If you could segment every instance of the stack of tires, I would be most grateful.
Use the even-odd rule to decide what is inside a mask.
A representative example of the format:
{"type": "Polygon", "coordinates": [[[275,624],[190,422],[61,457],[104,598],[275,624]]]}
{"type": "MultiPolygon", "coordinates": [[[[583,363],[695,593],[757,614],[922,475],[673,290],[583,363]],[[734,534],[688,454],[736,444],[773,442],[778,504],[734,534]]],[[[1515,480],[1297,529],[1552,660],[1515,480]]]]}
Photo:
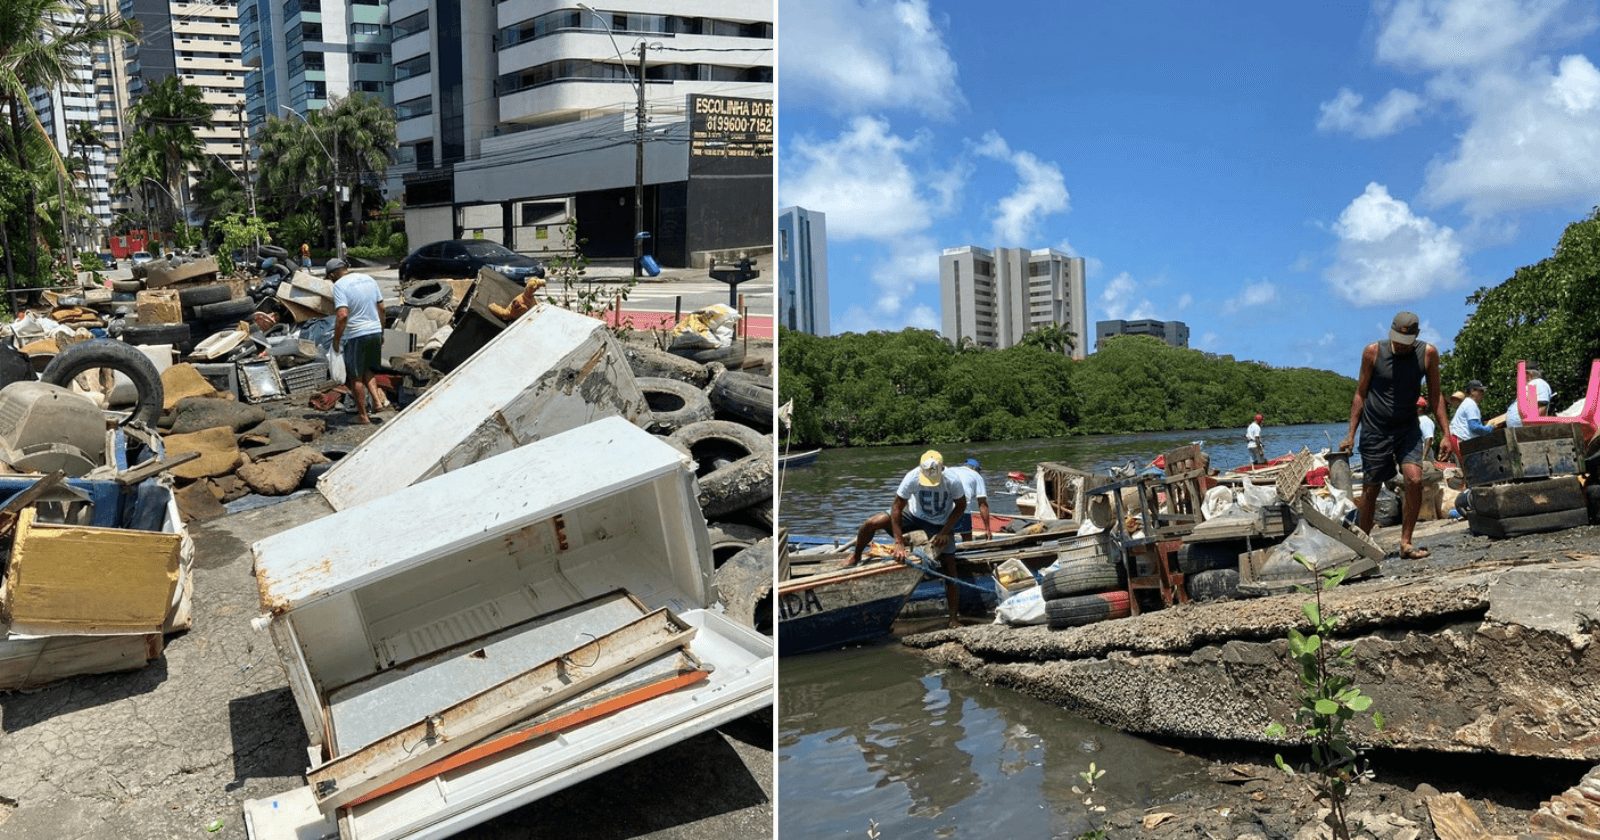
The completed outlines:
{"type": "MultiPolygon", "coordinates": [[[[771,435],[775,402],[771,373],[732,369],[721,361],[704,362],[645,346],[631,345],[624,347],[638,385],[652,412],[650,431],[665,438],[695,461],[700,503],[710,531],[714,562],[717,567],[771,534],[773,528],[772,493],[774,440],[771,435]]],[[[723,351],[721,358],[735,359],[723,351]]]]}
{"type": "Polygon", "coordinates": [[[1041,593],[1044,600],[1049,629],[1063,629],[1130,615],[1130,604],[1125,570],[1113,560],[1103,556],[1089,556],[1065,560],[1044,576],[1041,582],[1041,593]]]}
{"type": "MultiPolygon", "coordinates": [[[[1462,443],[1463,474],[1468,487],[1466,518],[1473,533],[1499,539],[1566,529],[1587,524],[1591,518],[1591,486],[1586,490],[1582,475],[1588,469],[1581,427],[1573,424],[1538,424],[1504,429],[1462,443]]],[[[1594,499],[1596,512],[1600,514],[1600,499],[1594,499]]]]}
{"type": "Polygon", "coordinates": [[[1189,596],[1196,601],[1226,600],[1239,597],[1239,557],[1251,548],[1245,540],[1219,540],[1215,541],[1185,543],[1179,550],[1176,557],[1179,570],[1185,575],[1184,585],[1189,596]]]}

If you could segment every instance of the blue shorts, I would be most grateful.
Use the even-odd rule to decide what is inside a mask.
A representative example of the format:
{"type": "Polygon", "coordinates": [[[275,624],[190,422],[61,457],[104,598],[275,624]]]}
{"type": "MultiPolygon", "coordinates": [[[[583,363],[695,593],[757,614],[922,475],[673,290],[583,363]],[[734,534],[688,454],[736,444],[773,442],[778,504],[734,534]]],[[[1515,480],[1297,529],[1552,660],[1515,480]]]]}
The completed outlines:
{"type": "MultiPolygon", "coordinates": [[[[900,522],[902,535],[918,530],[924,531],[930,540],[944,529],[943,522],[936,523],[917,517],[907,510],[902,512],[900,522]]],[[[892,510],[887,514],[892,517],[892,510]]]]}

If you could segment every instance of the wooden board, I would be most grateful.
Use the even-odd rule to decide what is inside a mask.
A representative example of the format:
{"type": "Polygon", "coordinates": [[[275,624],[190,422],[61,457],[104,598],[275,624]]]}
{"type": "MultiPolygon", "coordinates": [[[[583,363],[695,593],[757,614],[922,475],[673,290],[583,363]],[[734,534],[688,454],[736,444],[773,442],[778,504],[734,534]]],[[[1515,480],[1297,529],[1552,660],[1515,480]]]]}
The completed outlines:
{"type": "Polygon", "coordinates": [[[12,556],[0,596],[0,615],[13,633],[28,635],[109,635],[161,633],[178,580],[182,535],[123,529],[37,524],[35,510],[25,510],[18,522],[12,556]]]}
{"type": "Polygon", "coordinates": [[[1313,527],[1325,534],[1332,537],[1353,550],[1359,555],[1374,561],[1381,561],[1387,554],[1366,534],[1357,529],[1330,518],[1318,511],[1314,505],[1308,502],[1302,501],[1297,506],[1297,512],[1313,527]]]}
{"type": "Polygon", "coordinates": [[[1536,425],[1500,429],[1488,435],[1462,442],[1462,471],[1468,486],[1475,488],[1487,484],[1584,473],[1584,427],[1580,424],[1540,424],[1536,425]]]}
{"type": "Polygon", "coordinates": [[[16,637],[0,640],[0,691],[30,689],[72,676],[138,670],[163,654],[164,636],[158,632],[141,635],[103,636],[56,636],[16,637]]]}

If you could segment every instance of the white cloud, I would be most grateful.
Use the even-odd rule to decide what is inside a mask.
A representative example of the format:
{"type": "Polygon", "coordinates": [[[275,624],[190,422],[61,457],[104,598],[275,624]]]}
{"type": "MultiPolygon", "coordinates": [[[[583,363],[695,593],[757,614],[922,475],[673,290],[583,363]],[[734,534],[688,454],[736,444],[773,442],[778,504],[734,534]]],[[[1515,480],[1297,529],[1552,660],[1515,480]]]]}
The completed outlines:
{"type": "Polygon", "coordinates": [[[919,147],[919,140],[894,135],[887,120],[875,117],[856,117],[837,138],[820,141],[800,137],[787,146],[780,189],[784,206],[797,205],[827,213],[828,236],[842,240],[863,239],[890,240],[929,228],[936,213],[951,205],[960,186],[950,182],[960,170],[947,171],[944,179],[929,179],[915,173],[905,157],[919,147]]]}
{"type": "Polygon", "coordinates": [[[1274,284],[1266,280],[1247,284],[1238,295],[1228,301],[1224,307],[1226,311],[1233,312],[1244,308],[1264,305],[1277,300],[1277,290],[1274,284]]]}
{"type": "Polygon", "coordinates": [[[1110,281],[1102,292],[1100,298],[1104,319],[1111,320],[1134,320],[1155,318],[1154,307],[1148,299],[1141,297],[1137,284],[1128,272],[1122,272],[1110,281]]]}
{"type": "Polygon", "coordinates": [[[785,99],[814,102],[844,114],[907,108],[933,118],[948,118],[966,104],[957,80],[958,70],[938,26],[932,21],[927,0],[809,0],[803,3],[780,4],[779,21],[783,42],[778,62],[785,99]]]}
{"type": "Polygon", "coordinates": [[[1423,70],[1465,69],[1516,60],[1542,45],[1577,38],[1594,28],[1596,19],[1592,4],[1584,0],[1380,0],[1376,53],[1379,60],[1394,65],[1423,70]]]}
{"type": "Polygon", "coordinates": [[[1349,302],[1358,305],[1390,304],[1415,300],[1441,288],[1456,287],[1466,280],[1461,247],[1452,228],[1438,225],[1429,218],[1416,215],[1406,203],[1390,196],[1384,184],[1372,183],[1342,211],[1332,230],[1339,239],[1334,262],[1324,273],[1333,288],[1349,302]]]}
{"type": "Polygon", "coordinates": [[[1219,336],[1214,332],[1209,331],[1202,334],[1197,345],[1192,345],[1199,349],[1209,349],[1214,348],[1219,336]]]}
{"type": "Polygon", "coordinates": [[[1104,267],[1103,261],[1096,257],[1083,254],[1071,244],[1069,240],[1063,239],[1055,246],[1056,250],[1066,253],[1071,256],[1083,258],[1085,262],[1085,276],[1087,280],[1096,280],[1104,267]]]}
{"type": "Polygon", "coordinates": [[[1325,332],[1317,343],[1319,347],[1330,347],[1336,342],[1336,335],[1332,332],[1325,332]]]}
{"type": "Polygon", "coordinates": [[[940,317],[930,306],[918,305],[912,309],[907,320],[908,325],[913,327],[936,330],[940,329],[940,317]]]}
{"type": "Polygon", "coordinates": [[[1008,163],[1015,169],[1018,179],[1016,188],[998,202],[994,209],[992,240],[1002,247],[1034,247],[1030,241],[1038,232],[1045,216],[1069,210],[1070,199],[1061,170],[1055,163],[1041,160],[1031,152],[1012,149],[1002,136],[992,130],[986,132],[975,147],[975,154],[1008,163]]]}
{"type": "Polygon", "coordinates": [[[1518,70],[1486,72],[1470,80],[1440,80],[1436,87],[1453,98],[1469,119],[1454,151],[1429,163],[1423,195],[1433,205],[1459,204],[1471,215],[1479,217],[1538,207],[1588,208],[1600,191],[1600,105],[1600,71],[1583,55],[1568,55],[1554,67],[1543,59],[1518,70]]]}
{"type": "Polygon", "coordinates": [[[1392,89],[1381,99],[1366,110],[1362,111],[1363,96],[1347,88],[1341,88],[1333,99],[1322,103],[1317,128],[1325,132],[1347,132],[1359,138],[1368,139],[1385,137],[1414,122],[1425,101],[1417,95],[1403,89],[1392,89]]]}
{"type": "Polygon", "coordinates": [[[1178,298],[1177,307],[1180,311],[1186,310],[1193,304],[1193,296],[1188,293],[1184,293],[1178,298]]]}

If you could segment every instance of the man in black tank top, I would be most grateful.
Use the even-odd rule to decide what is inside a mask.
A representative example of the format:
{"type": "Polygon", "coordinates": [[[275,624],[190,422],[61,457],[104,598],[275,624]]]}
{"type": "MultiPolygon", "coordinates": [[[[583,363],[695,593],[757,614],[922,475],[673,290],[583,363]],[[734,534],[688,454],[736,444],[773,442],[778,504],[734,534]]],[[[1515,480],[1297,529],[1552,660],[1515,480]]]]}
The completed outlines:
{"type": "MultiPolygon", "coordinates": [[[[1400,474],[1405,484],[1400,556],[1411,560],[1429,556],[1430,551],[1412,546],[1412,536],[1421,501],[1421,483],[1424,442],[1416,408],[1424,376],[1427,383],[1426,405],[1435,415],[1440,428],[1449,428],[1439,384],[1439,358],[1436,348],[1417,339],[1420,328],[1416,314],[1402,311],[1395,316],[1388,340],[1366,346],[1350,414],[1349,432],[1339,448],[1348,452],[1360,427],[1360,457],[1363,474],[1362,496],[1358,501],[1359,524],[1363,531],[1372,531],[1375,506],[1382,483],[1400,474]]],[[[1442,456],[1453,454],[1453,445],[1447,435],[1440,446],[1442,456]]]]}

